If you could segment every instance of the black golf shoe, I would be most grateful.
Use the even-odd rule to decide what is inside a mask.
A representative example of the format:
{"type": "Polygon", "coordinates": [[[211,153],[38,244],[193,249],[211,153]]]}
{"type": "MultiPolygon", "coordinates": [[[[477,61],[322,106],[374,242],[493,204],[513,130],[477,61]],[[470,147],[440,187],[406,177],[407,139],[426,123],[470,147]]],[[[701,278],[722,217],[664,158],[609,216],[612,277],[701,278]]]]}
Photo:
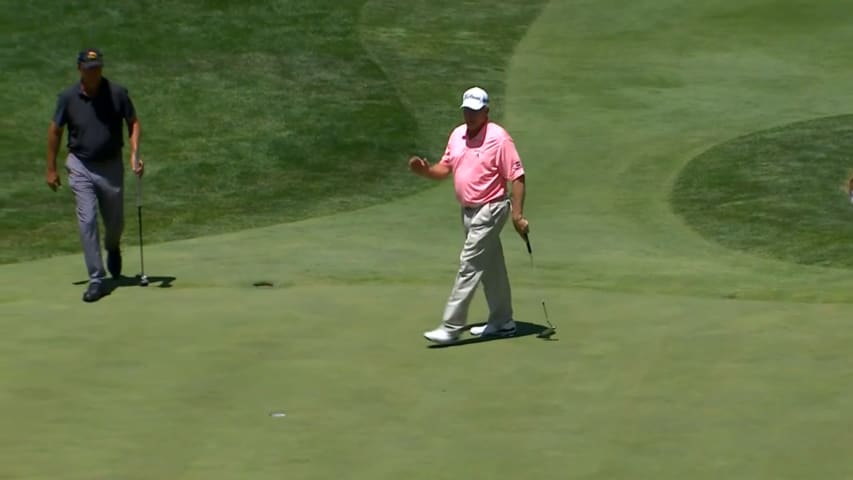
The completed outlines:
{"type": "Polygon", "coordinates": [[[95,302],[101,298],[106,295],[106,294],[100,282],[92,282],[88,285],[87,289],[83,295],[83,301],[88,303],[95,302]]]}
{"type": "Polygon", "coordinates": [[[108,250],[107,255],[107,267],[109,271],[113,278],[118,278],[121,276],[122,264],[121,250],[118,248],[112,250],[108,250]]]}

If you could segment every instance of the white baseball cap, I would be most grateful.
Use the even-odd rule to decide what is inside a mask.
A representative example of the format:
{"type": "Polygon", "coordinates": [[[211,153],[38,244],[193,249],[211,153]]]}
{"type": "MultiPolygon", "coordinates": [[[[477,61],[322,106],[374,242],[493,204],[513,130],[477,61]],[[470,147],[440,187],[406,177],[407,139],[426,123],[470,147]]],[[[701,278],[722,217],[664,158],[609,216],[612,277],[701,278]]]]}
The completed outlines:
{"type": "Polygon", "coordinates": [[[480,110],[489,105],[488,93],[480,87],[474,87],[464,91],[462,98],[463,100],[460,108],[468,108],[474,110],[480,110]]]}

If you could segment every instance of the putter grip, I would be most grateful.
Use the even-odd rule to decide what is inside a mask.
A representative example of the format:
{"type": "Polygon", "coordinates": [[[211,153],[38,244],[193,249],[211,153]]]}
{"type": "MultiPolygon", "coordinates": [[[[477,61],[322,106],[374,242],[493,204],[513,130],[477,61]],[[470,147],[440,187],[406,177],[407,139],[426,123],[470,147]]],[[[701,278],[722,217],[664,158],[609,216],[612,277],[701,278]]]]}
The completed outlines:
{"type": "Polygon", "coordinates": [[[528,235],[526,233],[523,237],[524,241],[525,241],[527,250],[529,254],[532,254],[532,250],[528,235]]]}

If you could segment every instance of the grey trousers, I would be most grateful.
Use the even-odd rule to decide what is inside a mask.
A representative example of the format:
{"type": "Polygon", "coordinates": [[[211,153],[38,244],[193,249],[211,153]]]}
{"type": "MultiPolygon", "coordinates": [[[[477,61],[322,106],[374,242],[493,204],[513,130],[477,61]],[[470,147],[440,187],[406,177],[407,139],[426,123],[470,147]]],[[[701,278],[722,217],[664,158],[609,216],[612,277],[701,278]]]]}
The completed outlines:
{"type": "Polygon", "coordinates": [[[489,310],[488,322],[497,325],[513,319],[513,312],[510,285],[504,258],[500,234],[509,216],[510,208],[510,200],[502,200],[474,208],[462,208],[462,220],[466,237],[460,256],[460,266],[443,315],[443,328],[451,332],[458,331],[466,327],[469,305],[481,280],[489,310]]]}
{"type": "Polygon", "coordinates": [[[105,228],[104,247],[108,250],[118,249],[124,225],[124,201],[123,196],[124,174],[124,165],[121,157],[103,162],[83,162],[71,153],[66,161],[70,187],[75,197],[80,238],[90,282],[100,282],[106,275],[101,252],[98,219],[98,209],[101,214],[105,228]]]}

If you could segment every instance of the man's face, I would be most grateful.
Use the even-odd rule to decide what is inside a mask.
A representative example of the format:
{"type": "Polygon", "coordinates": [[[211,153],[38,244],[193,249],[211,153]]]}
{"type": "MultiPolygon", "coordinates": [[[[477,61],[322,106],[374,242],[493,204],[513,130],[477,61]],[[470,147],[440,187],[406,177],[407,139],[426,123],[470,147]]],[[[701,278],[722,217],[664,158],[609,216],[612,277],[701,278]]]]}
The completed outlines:
{"type": "Polygon", "coordinates": [[[81,65],[77,67],[80,72],[81,77],[85,83],[90,84],[97,83],[101,79],[102,73],[102,66],[85,68],[81,65]]]}
{"type": "Polygon", "coordinates": [[[463,116],[468,130],[477,131],[486,123],[488,116],[488,107],[485,107],[479,110],[475,110],[467,108],[463,108],[463,116]]]}

